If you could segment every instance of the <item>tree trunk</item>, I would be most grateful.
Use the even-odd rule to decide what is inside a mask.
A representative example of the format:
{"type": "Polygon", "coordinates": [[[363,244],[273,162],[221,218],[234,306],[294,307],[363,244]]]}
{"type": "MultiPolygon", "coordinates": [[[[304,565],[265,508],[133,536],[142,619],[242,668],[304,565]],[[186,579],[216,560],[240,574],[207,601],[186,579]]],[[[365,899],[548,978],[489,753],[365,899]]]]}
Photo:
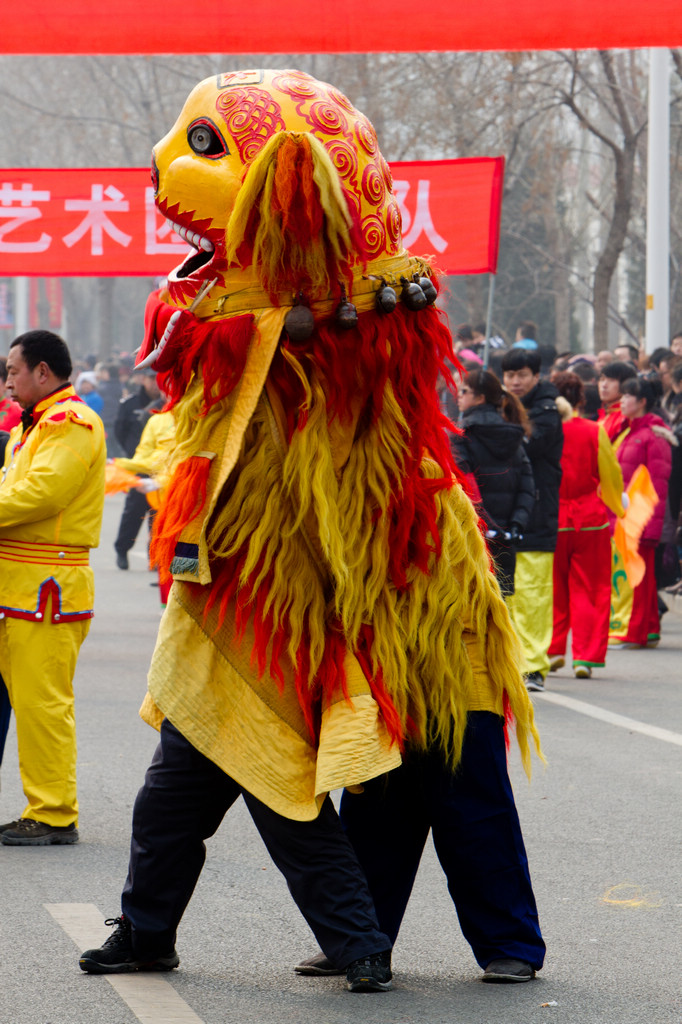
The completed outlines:
{"type": "Polygon", "coordinates": [[[632,136],[627,136],[622,149],[615,154],[615,197],[613,213],[610,223],[604,248],[599,258],[595,272],[593,291],[594,325],[594,351],[598,352],[608,347],[608,302],[611,283],[626,237],[632,206],[632,193],[636,147],[636,139],[632,136]]]}

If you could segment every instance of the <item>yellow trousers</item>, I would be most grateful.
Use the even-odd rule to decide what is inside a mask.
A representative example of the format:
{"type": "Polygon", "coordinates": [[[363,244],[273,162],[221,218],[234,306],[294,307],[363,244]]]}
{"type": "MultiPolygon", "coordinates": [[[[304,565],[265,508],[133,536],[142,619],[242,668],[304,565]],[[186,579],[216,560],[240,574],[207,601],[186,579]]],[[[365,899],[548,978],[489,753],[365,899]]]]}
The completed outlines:
{"type": "Polygon", "coordinates": [[[549,670],[548,652],[553,634],[553,552],[518,552],[516,559],[516,566],[514,579],[515,593],[505,599],[524,654],[524,673],[541,672],[544,678],[549,670]]]}
{"type": "Polygon", "coordinates": [[[21,816],[56,826],[65,826],[77,822],[76,763],[77,755],[73,681],[79,651],[90,625],[90,620],[51,624],[46,613],[42,622],[8,618],[0,619],[0,673],[4,678],[15,715],[18,744],[19,764],[24,793],[28,803],[21,816]]]}

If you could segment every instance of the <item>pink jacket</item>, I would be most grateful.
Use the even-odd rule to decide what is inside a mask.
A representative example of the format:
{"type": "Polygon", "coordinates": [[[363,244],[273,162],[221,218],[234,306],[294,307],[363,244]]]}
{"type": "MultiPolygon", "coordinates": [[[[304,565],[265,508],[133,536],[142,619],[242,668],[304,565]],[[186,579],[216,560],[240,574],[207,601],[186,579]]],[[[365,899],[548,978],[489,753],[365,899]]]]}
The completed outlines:
{"type": "Polygon", "coordinates": [[[622,469],[625,488],[639,465],[644,464],[648,469],[659,499],[653,516],[645,528],[642,538],[643,543],[658,544],[662,530],[670,476],[672,459],[671,448],[676,442],[674,435],[666,428],[662,419],[655,414],[647,413],[629,422],[629,431],[617,449],[617,456],[622,469]]]}

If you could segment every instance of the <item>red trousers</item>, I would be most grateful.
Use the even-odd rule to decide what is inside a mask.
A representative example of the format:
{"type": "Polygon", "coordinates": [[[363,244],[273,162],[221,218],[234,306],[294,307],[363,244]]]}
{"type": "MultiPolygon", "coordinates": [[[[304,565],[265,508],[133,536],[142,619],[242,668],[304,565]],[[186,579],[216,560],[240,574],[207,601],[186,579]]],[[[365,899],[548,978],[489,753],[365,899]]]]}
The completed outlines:
{"type": "Polygon", "coordinates": [[[572,633],[572,663],[598,667],[604,666],[608,641],[610,614],[611,584],[611,550],[609,529],[605,528],[579,531],[565,530],[559,531],[554,558],[553,579],[554,592],[552,641],[548,653],[550,658],[565,655],[568,632],[572,633]]]}

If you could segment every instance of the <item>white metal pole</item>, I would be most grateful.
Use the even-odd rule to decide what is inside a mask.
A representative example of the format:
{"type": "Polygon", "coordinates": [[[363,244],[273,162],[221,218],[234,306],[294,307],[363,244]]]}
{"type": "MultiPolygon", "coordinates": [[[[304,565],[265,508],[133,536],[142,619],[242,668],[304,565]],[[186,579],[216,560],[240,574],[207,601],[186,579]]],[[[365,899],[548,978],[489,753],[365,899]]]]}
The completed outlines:
{"type": "Polygon", "coordinates": [[[489,273],[489,291],[486,318],[486,335],[484,345],[484,351],[483,368],[488,370],[490,351],[490,337],[492,326],[492,314],[494,297],[495,283],[495,273],[489,273]]]}
{"type": "Polygon", "coordinates": [[[646,351],[650,353],[659,347],[667,347],[669,342],[669,254],[670,250],[669,229],[670,184],[669,171],[670,155],[669,80],[670,54],[667,48],[652,48],[649,52],[649,113],[648,136],[647,213],[646,262],[646,306],[645,335],[646,351]]]}
{"type": "Polygon", "coordinates": [[[15,277],[14,301],[15,336],[25,333],[28,329],[29,317],[29,279],[26,277],[15,277]]]}

